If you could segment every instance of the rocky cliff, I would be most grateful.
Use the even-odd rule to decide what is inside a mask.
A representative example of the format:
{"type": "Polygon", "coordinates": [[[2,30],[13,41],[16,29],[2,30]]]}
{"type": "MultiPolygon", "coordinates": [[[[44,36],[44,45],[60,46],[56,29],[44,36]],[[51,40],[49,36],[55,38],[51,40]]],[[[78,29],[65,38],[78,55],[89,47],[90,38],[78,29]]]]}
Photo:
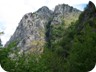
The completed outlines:
{"type": "Polygon", "coordinates": [[[96,21],[95,23],[96,17],[96,9],[94,3],[93,4],[90,0],[86,8],[85,9],[81,14],[78,21],[76,28],[77,28],[77,32],[82,31],[80,30],[84,29],[85,26],[89,24],[91,27],[95,28],[95,25],[96,21]]]}
{"type": "Polygon", "coordinates": [[[53,17],[54,15],[53,20],[51,24],[61,24],[64,19],[65,24],[68,26],[70,23],[71,25],[71,22],[73,22],[77,20],[81,12],[78,10],[72,7],[65,4],[59,4],[61,5],[57,5],[55,8],[53,15],[53,17]]]}
{"type": "Polygon", "coordinates": [[[51,11],[48,7],[44,6],[35,12],[33,13],[28,13],[24,15],[19,24],[16,30],[13,35],[12,35],[10,39],[6,44],[5,46],[7,46],[11,43],[15,41],[16,41],[17,45],[17,48],[20,49],[21,53],[23,51],[29,51],[39,53],[43,52],[44,46],[46,42],[47,37],[46,36],[46,32],[48,32],[50,28],[49,28],[50,26],[48,25],[53,25],[53,26],[55,25],[63,23],[61,22],[64,21],[66,25],[64,26],[68,27],[71,23],[72,22],[77,20],[81,12],[81,11],[78,10],[72,7],[65,4],[61,4],[56,6],[54,11],[51,11]]]}

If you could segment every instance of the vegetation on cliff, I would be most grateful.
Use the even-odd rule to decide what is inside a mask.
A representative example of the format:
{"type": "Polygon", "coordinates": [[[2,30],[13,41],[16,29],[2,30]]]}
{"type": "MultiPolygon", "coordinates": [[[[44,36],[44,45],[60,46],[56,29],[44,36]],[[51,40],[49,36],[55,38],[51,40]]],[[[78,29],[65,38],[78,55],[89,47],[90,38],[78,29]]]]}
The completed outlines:
{"type": "Polygon", "coordinates": [[[76,22],[72,22],[70,26],[67,28],[65,28],[65,25],[64,20],[61,24],[57,24],[54,26],[52,25],[48,26],[50,30],[50,33],[46,33],[46,36],[48,36],[48,41],[45,46],[43,53],[39,54],[37,54],[31,53],[33,54],[27,53],[21,53],[21,55],[18,51],[18,48],[13,48],[16,47],[16,43],[14,42],[8,46],[8,47],[1,50],[0,51],[0,63],[1,63],[3,68],[7,71],[12,72],[87,72],[91,70],[95,65],[96,61],[96,26],[96,9],[94,4],[90,1],[86,8],[85,8],[84,12],[82,12],[79,18],[76,22]]]}

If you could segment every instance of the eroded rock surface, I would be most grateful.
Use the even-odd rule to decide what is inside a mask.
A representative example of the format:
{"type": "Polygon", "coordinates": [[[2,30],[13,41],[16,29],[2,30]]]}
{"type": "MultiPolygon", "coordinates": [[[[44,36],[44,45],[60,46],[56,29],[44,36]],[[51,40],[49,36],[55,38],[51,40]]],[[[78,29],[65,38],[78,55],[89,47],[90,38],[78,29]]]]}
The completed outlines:
{"type": "Polygon", "coordinates": [[[63,4],[60,5],[58,5],[56,6],[54,11],[51,11],[48,7],[44,6],[35,12],[33,13],[28,13],[24,15],[19,24],[16,30],[10,39],[5,46],[6,46],[12,42],[16,41],[17,43],[17,48],[21,50],[19,51],[25,51],[38,52],[36,53],[41,52],[43,52],[44,46],[46,42],[47,37],[46,36],[46,30],[48,31],[49,27],[47,30],[46,28],[47,25],[48,27],[48,24],[53,25],[57,24],[61,24],[63,19],[65,21],[67,26],[73,21],[76,21],[77,20],[79,15],[80,15],[81,11],[78,10],[70,6],[63,4]]]}

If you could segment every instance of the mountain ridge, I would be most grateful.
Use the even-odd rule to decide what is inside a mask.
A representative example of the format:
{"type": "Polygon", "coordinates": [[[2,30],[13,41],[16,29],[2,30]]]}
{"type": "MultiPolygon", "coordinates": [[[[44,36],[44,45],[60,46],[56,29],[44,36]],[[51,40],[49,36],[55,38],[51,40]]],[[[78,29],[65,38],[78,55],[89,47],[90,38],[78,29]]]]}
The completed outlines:
{"type": "Polygon", "coordinates": [[[66,22],[66,27],[68,27],[68,24],[71,24],[71,22],[76,21],[78,18],[81,12],[81,11],[78,10],[68,5],[64,4],[60,4],[56,6],[54,11],[51,11],[48,7],[44,6],[37,10],[36,12],[32,13],[28,13],[24,15],[19,24],[16,30],[13,35],[10,39],[6,44],[5,47],[12,42],[17,41],[17,47],[24,51],[31,49],[33,49],[30,51],[34,51],[34,50],[38,52],[38,51],[42,52],[43,51],[43,47],[46,42],[46,24],[47,26],[50,22],[51,25],[60,24],[61,24],[63,20],[66,22]]]}
{"type": "MultiPolygon", "coordinates": [[[[96,15],[96,8],[93,7],[95,6],[90,0],[89,3],[86,7],[84,11],[80,14],[79,18],[75,22],[71,22],[70,26],[69,24],[65,22],[63,14],[60,12],[64,12],[66,14],[61,7],[58,12],[57,10],[58,14],[54,14],[55,12],[51,15],[51,12],[45,11],[44,13],[40,12],[41,14],[36,13],[32,14],[33,13],[27,14],[25,15],[21,21],[11,40],[13,41],[14,40],[19,39],[19,42],[18,40],[16,45],[15,41],[6,48],[2,48],[4,49],[0,50],[0,62],[5,69],[6,71],[15,72],[56,72],[86,72],[91,71],[94,67],[96,63],[96,15]],[[15,49],[19,49],[19,51],[17,50],[15,49]],[[19,47],[15,47],[18,46],[19,44],[19,47]],[[29,51],[28,52],[28,53],[25,52],[29,51]],[[51,19],[49,18],[52,17],[51,19]],[[56,22],[53,21],[55,20],[56,22]],[[68,25],[67,27],[65,26],[68,25]],[[52,16],[53,15],[55,16],[52,16]],[[31,45],[28,45],[29,44],[31,45]],[[21,53],[23,54],[20,54],[21,53]],[[41,53],[43,54],[40,54],[41,53]]],[[[48,10],[48,8],[47,8],[42,9],[41,7],[41,10],[48,10]]],[[[70,14],[74,14],[72,11],[70,14]]],[[[67,15],[67,16],[71,17],[68,15],[67,15]]],[[[69,20],[70,22],[70,17],[69,20]]],[[[9,43],[11,43],[10,41],[9,43]]]]}

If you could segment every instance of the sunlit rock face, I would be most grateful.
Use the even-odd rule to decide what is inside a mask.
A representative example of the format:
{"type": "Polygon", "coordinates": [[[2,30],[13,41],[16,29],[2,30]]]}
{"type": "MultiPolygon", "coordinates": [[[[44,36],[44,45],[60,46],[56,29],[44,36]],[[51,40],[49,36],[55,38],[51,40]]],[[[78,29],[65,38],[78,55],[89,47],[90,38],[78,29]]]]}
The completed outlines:
{"type": "Polygon", "coordinates": [[[70,24],[72,21],[76,21],[78,18],[81,12],[81,11],[78,10],[70,6],[63,4],[60,5],[58,5],[56,6],[54,11],[51,11],[48,7],[44,6],[36,11],[37,12],[31,13],[29,13],[25,14],[19,23],[19,24],[16,30],[13,35],[12,35],[10,39],[6,44],[5,46],[7,46],[11,43],[15,41],[16,41],[17,47],[21,51],[26,52],[24,51],[29,51],[37,53],[42,53],[44,48],[44,46],[47,41],[46,38],[47,40],[46,32],[48,32],[50,28],[46,27],[47,26],[52,25],[61,24],[63,19],[66,23],[66,25],[67,27],[69,23],[70,24]]]}
{"type": "Polygon", "coordinates": [[[67,27],[72,23],[70,22],[73,22],[77,20],[81,12],[81,11],[78,10],[74,8],[73,7],[66,4],[60,4],[55,7],[53,20],[51,24],[53,25],[56,24],[61,24],[62,22],[63,21],[64,21],[67,27]]]}
{"type": "Polygon", "coordinates": [[[20,21],[19,25],[16,30],[12,37],[10,39],[8,43],[7,44],[11,43],[9,42],[17,41],[17,47],[23,50],[24,51],[29,50],[34,51],[38,51],[36,52],[41,51],[42,53],[43,49],[43,46],[45,42],[45,33],[46,29],[45,28],[46,24],[48,24],[48,22],[52,14],[52,11],[48,9],[48,8],[44,6],[45,7],[40,8],[37,12],[25,14],[21,21],[20,21]]]}

